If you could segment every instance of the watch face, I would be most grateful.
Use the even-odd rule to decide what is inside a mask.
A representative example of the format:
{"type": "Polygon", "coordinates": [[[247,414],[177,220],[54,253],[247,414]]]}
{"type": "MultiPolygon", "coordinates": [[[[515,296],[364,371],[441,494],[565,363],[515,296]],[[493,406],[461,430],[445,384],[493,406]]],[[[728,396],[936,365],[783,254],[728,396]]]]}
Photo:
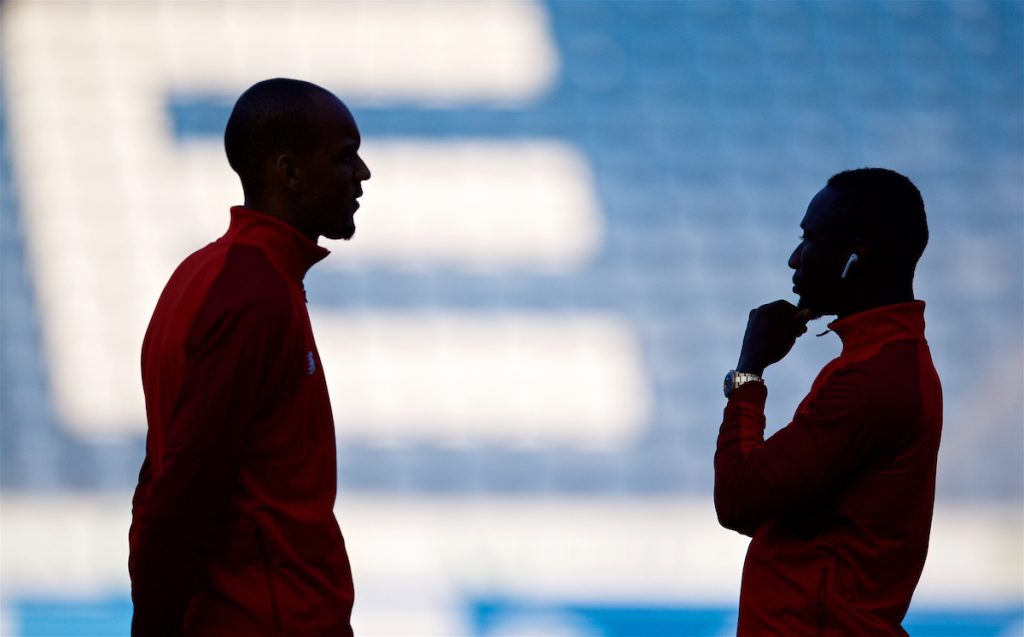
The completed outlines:
{"type": "Polygon", "coordinates": [[[735,370],[730,370],[727,374],[725,378],[723,388],[723,392],[727,398],[730,394],[733,386],[735,375],[735,370]]]}

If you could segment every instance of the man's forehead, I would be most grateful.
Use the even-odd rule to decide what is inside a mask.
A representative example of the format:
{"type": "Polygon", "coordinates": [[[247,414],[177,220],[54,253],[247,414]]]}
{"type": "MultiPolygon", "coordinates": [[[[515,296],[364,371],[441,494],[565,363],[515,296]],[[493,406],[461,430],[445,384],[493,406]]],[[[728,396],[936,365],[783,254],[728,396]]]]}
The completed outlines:
{"type": "Polygon", "coordinates": [[[345,104],[331,94],[322,98],[317,105],[317,114],[322,126],[332,134],[338,141],[347,140],[358,142],[360,138],[359,132],[353,116],[345,104]]]}
{"type": "Polygon", "coordinates": [[[831,226],[836,219],[838,209],[835,204],[837,203],[838,197],[837,193],[827,186],[817,192],[808,205],[805,215],[801,223],[801,227],[806,229],[813,228],[820,229],[824,227],[831,226]]]}
{"type": "Polygon", "coordinates": [[[312,103],[312,107],[317,116],[333,121],[351,120],[352,116],[347,106],[338,98],[332,94],[328,93],[323,93],[316,96],[312,103]]]}

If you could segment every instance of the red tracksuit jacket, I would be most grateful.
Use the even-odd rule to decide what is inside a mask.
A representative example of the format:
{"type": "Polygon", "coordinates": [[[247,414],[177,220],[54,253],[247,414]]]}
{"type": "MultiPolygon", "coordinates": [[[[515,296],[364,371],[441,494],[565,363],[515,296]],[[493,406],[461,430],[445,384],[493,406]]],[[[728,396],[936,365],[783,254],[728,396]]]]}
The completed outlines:
{"type": "Polygon", "coordinates": [[[829,324],[843,341],[842,354],[823,369],[788,425],[764,441],[766,389],[761,384],[744,385],[733,392],[724,413],[715,460],[715,502],[721,524],[752,537],[743,570],[738,627],[739,635],[806,635],[865,636],[906,635],[901,625],[925,563],[934,501],[936,462],[942,419],[941,387],[924,336],[924,302],[890,305],[853,315],[829,324]]]}
{"type": "Polygon", "coordinates": [[[325,380],[306,310],[302,280],[307,270],[329,253],[277,218],[235,206],[227,234],[188,257],[172,275],[158,302],[142,345],[142,373],[148,420],[146,452],[133,502],[129,566],[134,607],[133,637],[348,636],[354,592],[344,541],[333,513],[337,481],[334,425],[325,380]]]}

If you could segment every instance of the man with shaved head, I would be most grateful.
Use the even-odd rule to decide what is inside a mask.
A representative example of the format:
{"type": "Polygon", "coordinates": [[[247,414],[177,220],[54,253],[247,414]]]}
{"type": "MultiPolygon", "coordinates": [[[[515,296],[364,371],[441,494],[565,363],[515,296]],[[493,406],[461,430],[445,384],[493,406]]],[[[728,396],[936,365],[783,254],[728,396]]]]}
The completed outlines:
{"type": "Polygon", "coordinates": [[[337,481],[334,425],[325,379],[306,310],[303,277],[309,268],[329,254],[317,239],[350,239],[355,233],[354,217],[369,169],[359,156],[360,134],[351,113],[337,97],[319,86],[299,80],[272,79],[255,84],[239,97],[225,129],[226,158],[241,179],[245,205],[232,207],[229,227],[225,235],[189,256],[172,275],[157,304],[142,347],[142,374],[148,421],[146,452],[133,502],[129,566],[134,607],[133,637],[349,636],[353,586],[345,544],[333,512],[337,481]]]}

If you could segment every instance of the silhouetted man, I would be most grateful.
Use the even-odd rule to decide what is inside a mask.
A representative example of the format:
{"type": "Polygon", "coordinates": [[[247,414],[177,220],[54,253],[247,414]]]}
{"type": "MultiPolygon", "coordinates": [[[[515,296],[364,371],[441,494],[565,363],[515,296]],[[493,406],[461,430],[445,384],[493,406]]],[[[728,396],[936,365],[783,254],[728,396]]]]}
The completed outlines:
{"type": "Polygon", "coordinates": [[[801,225],[804,235],[789,261],[800,307],[779,300],[751,311],[737,368],[726,377],[725,392],[728,397],[715,458],[715,501],[721,525],[752,537],[743,570],[738,627],[739,635],[907,635],[901,625],[925,562],[933,508],[936,465],[942,418],[941,388],[924,335],[924,303],[913,299],[913,272],[927,242],[926,216],[920,193],[906,177],[887,169],[850,170],[833,176],[811,202],[801,225]],[[787,354],[811,317],[838,315],[829,326],[843,340],[842,354],[823,368],[788,425],[764,441],[766,388],[762,372],[787,354]]]}
{"type": "Polygon", "coordinates": [[[157,304],[143,343],[142,370],[148,421],[146,452],[134,498],[129,561],[134,606],[133,637],[349,636],[353,586],[345,544],[333,513],[337,481],[334,425],[324,375],[309,322],[302,281],[307,270],[330,252],[316,244],[320,236],[348,240],[355,233],[354,216],[369,170],[359,156],[360,135],[351,113],[339,99],[321,87],[297,80],[275,79],[257,83],[239,97],[225,129],[225,154],[244,186],[244,206],[233,207],[227,234],[188,257],[172,275],[157,304]]]}

